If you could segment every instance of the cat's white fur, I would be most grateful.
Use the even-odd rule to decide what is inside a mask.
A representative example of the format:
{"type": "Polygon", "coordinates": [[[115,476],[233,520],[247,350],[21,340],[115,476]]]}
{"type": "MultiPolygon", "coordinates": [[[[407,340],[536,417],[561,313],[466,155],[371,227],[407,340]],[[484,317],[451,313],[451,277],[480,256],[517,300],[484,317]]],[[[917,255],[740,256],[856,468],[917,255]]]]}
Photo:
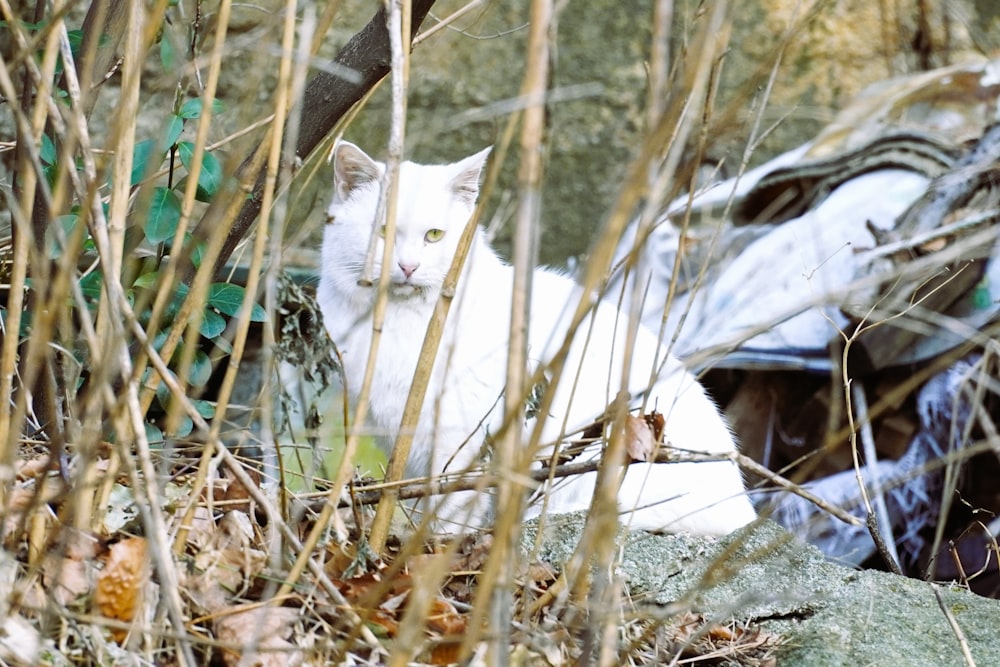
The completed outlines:
{"type": "MultiPolygon", "coordinates": [[[[407,464],[407,474],[414,476],[460,471],[482,462],[484,440],[501,422],[512,289],[512,267],[502,262],[478,230],[450,312],[407,464]]],[[[370,416],[384,443],[391,446],[397,432],[425,333],[462,231],[473,210],[488,149],[454,164],[429,166],[403,162],[400,170],[394,259],[390,274],[389,296],[371,391],[370,416]]],[[[335,186],[323,243],[318,299],[327,329],[342,353],[348,393],[355,399],[362,383],[372,336],[372,311],[377,289],[359,284],[371,234],[384,167],[352,144],[341,141],[334,154],[335,186]]],[[[633,464],[627,470],[618,495],[622,521],[634,528],[725,535],[757,517],[744,490],[741,474],[732,462],[633,464]]],[[[567,361],[565,379],[555,390],[555,401],[546,421],[544,442],[556,442],[560,435],[586,425],[602,414],[619,389],[626,322],[610,304],[602,303],[578,331],[567,361]]],[[[736,447],[732,435],[709,397],[676,359],[670,358],[652,387],[647,404],[666,416],[665,440],[680,449],[729,455],[736,447]]],[[[579,287],[569,278],[542,268],[534,272],[528,355],[536,362],[549,360],[566,336],[570,306],[579,300],[579,287]]],[[[463,491],[436,501],[437,529],[452,532],[489,524],[489,495],[463,491]]],[[[593,495],[595,472],[560,481],[548,493],[548,512],[586,510],[593,495]]],[[[655,335],[642,328],[634,347],[629,392],[636,397],[647,387],[658,345],[655,335]]]]}

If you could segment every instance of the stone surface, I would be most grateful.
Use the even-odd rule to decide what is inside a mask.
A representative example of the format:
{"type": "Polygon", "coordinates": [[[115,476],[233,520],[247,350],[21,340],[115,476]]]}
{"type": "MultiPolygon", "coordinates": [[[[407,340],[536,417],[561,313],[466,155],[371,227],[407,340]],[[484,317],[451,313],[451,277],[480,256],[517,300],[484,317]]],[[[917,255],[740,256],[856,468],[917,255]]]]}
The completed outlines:
{"type": "MultiPolygon", "coordinates": [[[[942,608],[953,617],[977,665],[1000,665],[1000,641],[996,640],[1000,621],[1000,601],[979,597],[957,586],[927,583],[877,571],[858,571],[831,563],[814,547],[801,543],[775,523],[766,521],[754,529],[719,540],[686,535],[618,534],[621,557],[617,572],[633,595],[644,594],[659,606],[684,601],[683,608],[714,616],[752,622],[782,638],[777,664],[810,667],[873,665],[898,665],[936,667],[965,664],[961,644],[942,608]]],[[[565,562],[573,552],[582,527],[581,515],[548,517],[538,558],[554,564],[565,562]]],[[[525,549],[530,551],[538,525],[534,520],[526,525],[525,549]]]]}

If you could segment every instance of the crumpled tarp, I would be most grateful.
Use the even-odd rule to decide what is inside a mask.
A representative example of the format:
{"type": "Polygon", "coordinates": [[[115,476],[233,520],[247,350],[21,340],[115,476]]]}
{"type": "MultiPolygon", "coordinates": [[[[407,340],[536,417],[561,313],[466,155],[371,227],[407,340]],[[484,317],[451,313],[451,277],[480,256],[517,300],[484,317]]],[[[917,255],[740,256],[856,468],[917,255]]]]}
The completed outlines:
{"type": "MultiPolygon", "coordinates": [[[[664,345],[696,369],[730,369],[756,379],[731,389],[727,409],[746,451],[776,470],[797,459],[835,460],[848,442],[830,443],[832,413],[843,430],[844,368],[851,380],[857,424],[868,421],[867,404],[892,401],[872,414],[866,462],[856,471],[842,452],[843,472],[800,475],[791,467],[784,474],[808,484],[813,493],[859,517],[867,516],[857,480],[864,479],[892,554],[909,574],[922,575],[932,546],[947,545],[949,534],[940,524],[963,536],[962,521],[945,515],[962,481],[993,468],[960,475],[965,458],[958,452],[992,433],[990,406],[998,406],[997,317],[1000,312],[1000,263],[997,240],[1000,217],[1000,59],[954,66],[880,83],[867,90],[812,141],[753,169],[671,203],[649,231],[634,224],[619,245],[616,265],[628,268],[611,279],[607,297],[618,299],[623,289],[638,288],[644,296],[641,320],[662,334],[664,345]],[[900,393],[907,377],[920,370],[924,381],[900,393]],[[848,338],[850,352],[844,365],[842,354],[848,338]],[[673,280],[675,297],[667,303],[673,280]]],[[[866,527],[846,525],[794,493],[760,494],[760,508],[834,559],[859,564],[872,557],[876,547],[866,527]]],[[[999,527],[983,521],[969,572],[978,570],[999,527]]],[[[1000,497],[983,492],[964,501],[984,515],[1000,510],[1000,497]]]]}

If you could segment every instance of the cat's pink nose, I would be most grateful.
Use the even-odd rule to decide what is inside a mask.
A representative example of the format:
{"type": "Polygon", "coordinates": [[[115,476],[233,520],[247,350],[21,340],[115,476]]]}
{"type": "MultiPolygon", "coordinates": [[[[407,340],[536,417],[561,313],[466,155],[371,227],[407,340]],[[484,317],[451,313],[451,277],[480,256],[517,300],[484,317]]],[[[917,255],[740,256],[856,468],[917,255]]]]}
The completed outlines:
{"type": "Polygon", "coordinates": [[[399,262],[398,264],[399,268],[403,271],[404,275],[408,280],[419,266],[419,263],[411,264],[406,264],[399,262]]]}

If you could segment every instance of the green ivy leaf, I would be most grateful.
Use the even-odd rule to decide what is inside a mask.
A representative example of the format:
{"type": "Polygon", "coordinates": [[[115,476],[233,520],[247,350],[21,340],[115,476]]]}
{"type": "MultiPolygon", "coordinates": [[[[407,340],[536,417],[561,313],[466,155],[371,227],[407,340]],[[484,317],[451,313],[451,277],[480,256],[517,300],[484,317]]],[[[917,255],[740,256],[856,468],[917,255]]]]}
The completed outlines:
{"type": "Polygon", "coordinates": [[[174,294],[166,309],[165,315],[171,318],[175,317],[179,312],[184,300],[191,289],[186,285],[181,283],[176,286],[174,294]]]}
{"type": "Polygon", "coordinates": [[[267,314],[263,307],[255,303],[251,309],[250,320],[254,322],[267,322],[267,314]]]}
{"type": "Polygon", "coordinates": [[[231,343],[224,337],[219,336],[210,340],[216,348],[225,354],[231,355],[234,351],[231,343]]]}
{"type": "MultiPolygon", "coordinates": [[[[212,365],[211,361],[206,353],[200,349],[195,351],[195,356],[192,363],[188,380],[191,386],[198,387],[202,387],[207,384],[211,377],[212,373],[212,365]]],[[[199,408],[199,413],[203,416],[212,416],[211,414],[205,415],[199,408]]],[[[197,401],[192,402],[197,403],[197,401]]]]}
{"type": "MultiPolygon", "coordinates": [[[[245,287],[228,283],[213,283],[209,288],[207,300],[207,305],[218,310],[224,314],[232,317],[238,314],[245,292],[245,287]]],[[[258,304],[254,304],[250,316],[251,321],[260,322],[266,321],[266,311],[258,304]]]]}
{"type": "MultiPolygon", "coordinates": [[[[169,330],[161,330],[156,333],[151,342],[154,349],[158,352],[161,350],[169,335],[169,330]]],[[[168,391],[165,384],[161,383],[163,391],[168,391]]],[[[182,343],[178,344],[182,346],[182,343]]]]}
{"type": "Polygon", "coordinates": [[[164,436],[160,428],[149,422],[144,422],[144,428],[147,440],[151,446],[156,445],[161,445],[164,441],[164,436]]]}
{"type": "Polygon", "coordinates": [[[163,137],[162,149],[168,150],[176,144],[182,132],[184,121],[181,117],[175,114],[171,114],[168,118],[163,137]]]}
{"type": "Polygon", "coordinates": [[[167,187],[157,187],[154,191],[148,216],[143,229],[149,243],[158,244],[174,237],[181,215],[181,202],[175,193],[167,187]]]}
{"type": "Polygon", "coordinates": [[[79,284],[82,294],[86,299],[95,301],[100,298],[103,281],[103,276],[101,270],[96,270],[85,275],[79,280],[79,284]]]}
{"type": "MultiPolygon", "coordinates": [[[[179,116],[185,119],[196,119],[201,117],[203,109],[202,98],[197,98],[186,101],[181,107],[178,113],[179,116]]],[[[212,114],[216,115],[224,111],[223,103],[217,99],[213,99],[212,104],[212,114]]]]}
{"type": "Polygon", "coordinates": [[[46,181],[49,185],[50,189],[54,190],[58,176],[58,167],[55,165],[51,165],[43,167],[43,173],[46,181]]]}
{"type": "MultiPolygon", "coordinates": [[[[29,32],[38,30],[42,28],[46,25],[45,21],[36,22],[16,21],[23,29],[29,31],[29,32]]],[[[7,21],[0,21],[0,27],[7,28],[12,24],[7,21]]]]}
{"type": "MultiPolygon", "coordinates": [[[[21,313],[18,337],[20,341],[30,336],[33,315],[33,311],[29,310],[25,310],[21,313]]],[[[0,323],[2,323],[5,332],[9,331],[8,326],[8,311],[5,307],[0,307],[0,323]]]]}
{"type": "Polygon", "coordinates": [[[156,149],[156,140],[149,139],[136,143],[133,154],[133,162],[130,183],[131,186],[135,186],[145,178],[148,169],[152,160],[156,157],[158,163],[162,158],[162,152],[157,156],[156,149]]]}
{"type": "MultiPolygon", "coordinates": [[[[200,267],[206,251],[206,241],[198,241],[191,250],[191,260],[193,265],[196,269],[200,267]]],[[[191,242],[192,236],[189,234],[185,234],[185,243],[188,244],[191,242]]]]}
{"type": "MultiPolygon", "coordinates": [[[[67,31],[67,36],[71,52],[75,57],[79,56],[82,45],[84,35],[84,31],[81,29],[67,31]]],[[[100,40],[102,45],[107,42],[108,38],[106,35],[102,35],[100,40]]]]}
{"type": "Polygon", "coordinates": [[[214,417],[215,411],[215,405],[208,401],[200,399],[192,399],[191,402],[196,411],[203,417],[207,419],[214,417]]]}
{"type": "Polygon", "coordinates": [[[48,135],[43,133],[41,136],[41,140],[39,150],[39,158],[42,163],[48,165],[53,165],[56,163],[58,155],[56,147],[53,141],[48,135]]]}
{"type": "Polygon", "coordinates": [[[178,419],[177,425],[173,433],[169,434],[175,438],[183,438],[189,435],[193,430],[193,422],[190,417],[183,415],[178,419]]]}
{"type": "Polygon", "coordinates": [[[164,34],[161,38],[160,43],[159,56],[164,69],[168,71],[173,69],[176,61],[176,56],[175,51],[171,42],[164,34]]]}
{"type": "Polygon", "coordinates": [[[213,310],[206,309],[203,314],[200,329],[200,334],[204,337],[211,340],[222,334],[226,327],[226,319],[213,310]]]}
{"type": "Polygon", "coordinates": [[[61,256],[64,250],[63,242],[58,235],[58,229],[62,230],[64,239],[68,239],[72,234],[79,220],[79,216],[75,214],[59,215],[55,218],[56,225],[46,228],[46,234],[47,244],[49,251],[49,259],[56,259],[61,256]]]}
{"type": "Polygon", "coordinates": [[[241,286],[228,283],[213,283],[208,289],[207,305],[218,310],[225,315],[234,316],[238,314],[246,289],[241,286]]]}
{"type": "MultiPolygon", "coordinates": [[[[198,178],[198,187],[196,195],[196,200],[209,203],[218,191],[222,181],[222,165],[214,155],[206,151],[203,155],[201,169],[198,178]]],[[[179,142],[177,145],[182,164],[190,172],[194,154],[194,145],[189,142],[179,142]]]]}
{"type": "Polygon", "coordinates": [[[139,276],[134,282],[132,286],[133,288],[146,289],[151,289],[156,285],[158,278],[158,271],[153,271],[139,276]]]}

